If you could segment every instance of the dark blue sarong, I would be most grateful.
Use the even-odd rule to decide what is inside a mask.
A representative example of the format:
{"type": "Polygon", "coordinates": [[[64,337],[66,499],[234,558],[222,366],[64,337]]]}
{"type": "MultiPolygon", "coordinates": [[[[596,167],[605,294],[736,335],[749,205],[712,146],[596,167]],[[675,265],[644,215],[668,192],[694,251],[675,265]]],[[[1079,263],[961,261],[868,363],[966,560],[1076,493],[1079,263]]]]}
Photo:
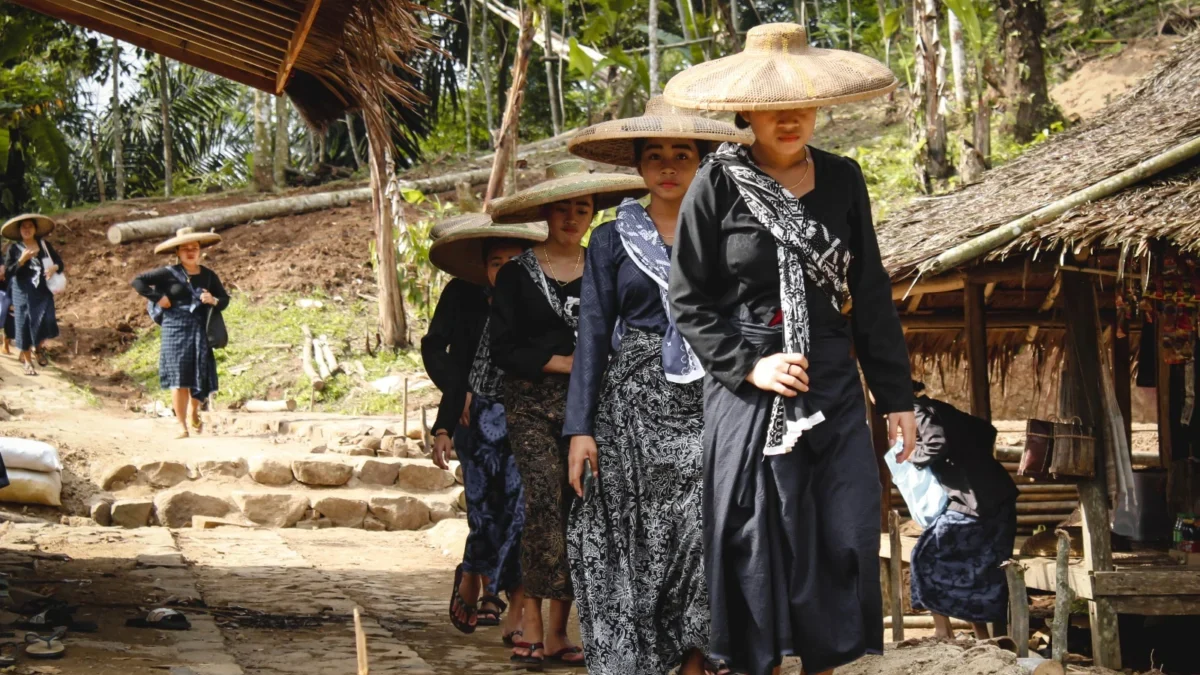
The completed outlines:
{"type": "Polygon", "coordinates": [[[12,304],[15,310],[14,336],[19,350],[24,351],[36,348],[45,341],[59,336],[59,329],[56,317],[54,297],[44,278],[36,287],[31,280],[22,275],[14,278],[9,284],[12,304]]]}
{"type": "Polygon", "coordinates": [[[194,313],[185,308],[173,307],[164,311],[161,332],[161,343],[159,365],[160,386],[164,389],[189,389],[194,400],[205,400],[218,389],[218,376],[213,351],[209,345],[204,321],[207,317],[206,308],[194,313]]]}
{"type": "Polygon", "coordinates": [[[521,585],[520,550],[525,517],[522,481],[509,444],[504,404],[477,394],[472,397],[469,427],[457,426],[454,439],[457,457],[461,464],[467,505],[468,534],[463,559],[463,570],[486,577],[490,580],[486,593],[511,592],[521,585]]]}
{"type": "Polygon", "coordinates": [[[1000,565],[1012,557],[1016,532],[1015,503],[1010,502],[990,516],[980,518],[951,510],[944,511],[922,534],[912,552],[911,579],[912,607],[975,623],[984,623],[1004,620],[1007,615],[1008,582],[1000,565]]]}

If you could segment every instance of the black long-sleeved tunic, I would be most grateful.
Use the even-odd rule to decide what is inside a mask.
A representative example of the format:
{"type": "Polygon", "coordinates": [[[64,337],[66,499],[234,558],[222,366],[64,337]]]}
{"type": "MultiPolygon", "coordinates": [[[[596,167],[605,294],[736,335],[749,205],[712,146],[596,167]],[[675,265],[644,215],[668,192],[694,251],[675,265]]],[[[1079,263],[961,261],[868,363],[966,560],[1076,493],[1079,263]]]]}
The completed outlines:
{"type": "MultiPolygon", "coordinates": [[[[19,261],[24,249],[23,244],[15,243],[9,246],[5,258],[5,269],[6,277],[14,282],[30,282],[34,275],[38,273],[31,260],[22,265],[19,261]]],[[[46,253],[40,248],[44,245],[59,272],[65,272],[65,265],[60,255],[49,241],[40,240],[36,258],[41,259],[46,253]]]]}
{"type": "MultiPolygon", "coordinates": [[[[171,271],[171,266],[164,266],[139,275],[131,282],[131,286],[142,296],[151,301],[156,303],[165,296],[170,300],[172,306],[188,305],[194,298],[193,291],[182,283],[171,271]]],[[[223,311],[228,307],[230,299],[217,274],[203,265],[197,275],[186,274],[192,288],[206,290],[217,299],[216,310],[223,311]]]]}
{"type": "MultiPolygon", "coordinates": [[[[540,290],[520,263],[512,261],[503,266],[497,276],[490,313],[491,352],[494,363],[508,375],[539,382],[544,376],[543,368],[553,355],[568,356],[574,354],[576,344],[575,331],[556,313],[540,290]]],[[[547,280],[551,291],[556,293],[567,310],[578,314],[582,277],[562,286],[552,279],[547,280]]]]}
{"type": "Polygon", "coordinates": [[[452,279],[443,290],[426,334],[421,340],[421,350],[424,367],[433,382],[443,392],[433,430],[443,429],[452,434],[464,407],[472,364],[488,316],[489,308],[486,293],[482,287],[460,279],[452,279]]]}

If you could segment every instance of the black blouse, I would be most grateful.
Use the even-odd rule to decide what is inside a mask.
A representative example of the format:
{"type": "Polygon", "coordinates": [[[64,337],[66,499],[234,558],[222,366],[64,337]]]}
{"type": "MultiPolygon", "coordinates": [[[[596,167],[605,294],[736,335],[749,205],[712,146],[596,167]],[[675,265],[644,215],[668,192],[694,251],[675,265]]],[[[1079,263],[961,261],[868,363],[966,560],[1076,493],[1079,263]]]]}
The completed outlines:
{"type": "Polygon", "coordinates": [[[626,251],[615,225],[610,222],[597,227],[591,234],[581,292],[580,319],[576,352],[570,380],[564,435],[592,435],[601,386],[609,360],[613,332],[619,316],[627,326],[665,336],[669,323],[657,284],[639,268],[626,251]]]}
{"type": "MultiPolygon", "coordinates": [[[[753,217],[737,188],[718,165],[707,164],[699,170],[683,202],[671,269],[669,296],[678,327],[707,371],[732,391],[740,387],[761,356],[730,320],[740,315],[767,326],[780,307],[780,285],[776,243],[772,234],[753,217]]],[[[852,255],[847,281],[854,308],[847,320],[820,289],[806,280],[811,336],[814,343],[842,339],[851,340],[880,414],[912,410],[913,398],[906,344],[892,297],[890,279],[883,267],[871,215],[869,197],[860,166],[851,159],[813,149],[815,188],[800,199],[804,206],[837,237],[847,243],[852,255]]]]}
{"type": "MultiPolygon", "coordinates": [[[[574,330],[554,311],[540,289],[519,262],[511,261],[503,266],[497,276],[491,308],[491,350],[493,361],[508,375],[539,382],[544,376],[543,368],[553,355],[568,356],[574,354],[576,341],[574,330]]],[[[548,286],[557,294],[567,310],[578,316],[582,277],[560,287],[557,281],[547,278],[548,286]]]]}
{"type": "Polygon", "coordinates": [[[452,434],[465,404],[469,374],[489,310],[486,294],[482,287],[460,279],[452,279],[443,290],[425,336],[421,340],[421,352],[425,370],[442,393],[433,432],[442,429],[452,434]]]}
{"type": "MultiPolygon", "coordinates": [[[[9,280],[19,280],[30,281],[37,272],[29,260],[23,265],[19,265],[18,262],[23,252],[23,244],[11,243],[8,248],[4,259],[5,271],[5,278],[9,280]]],[[[52,260],[57,267],[59,272],[65,271],[65,267],[61,257],[51,243],[46,240],[40,240],[37,258],[42,258],[46,253],[40,249],[43,243],[52,260]]]]}
{"type": "MultiPolygon", "coordinates": [[[[190,304],[194,299],[193,291],[180,282],[176,275],[171,272],[171,266],[166,266],[140,274],[131,282],[131,286],[142,296],[151,301],[156,303],[164,296],[168,297],[173,307],[190,304]]],[[[219,278],[211,269],[202,266],[198,275],[187,275],[192,288],[206,290],[217,299],[216,310],[223,311],[228,307],[230,299],[219,278]]]]}

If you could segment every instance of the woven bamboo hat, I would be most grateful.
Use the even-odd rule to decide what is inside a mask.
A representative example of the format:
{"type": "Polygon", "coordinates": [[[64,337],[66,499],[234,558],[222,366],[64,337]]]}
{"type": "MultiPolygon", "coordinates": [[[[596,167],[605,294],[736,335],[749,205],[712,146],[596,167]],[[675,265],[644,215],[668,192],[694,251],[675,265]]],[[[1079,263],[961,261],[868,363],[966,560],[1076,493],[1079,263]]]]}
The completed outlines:
{"type": "Polygon", "coordinates": [[[173,237],[157,245],[153,251],[157,254],[167,254],[174,253],[178,247],[189,243],[198,242],[203,249],[221,243],[221,236],[213,232],[207,232],[197,231],[193,228],[180,228],[173,237]]]}
{"type": "Polygon", "coordinates": [[[435,226],[431,232],[433,242],[429,252],[429,260],[437,268],[463,280],[483,286],[488,286],[487,265],[483,257],[485,241],[492,239],[514,240],[531,244],[545,241],[548,235],[548,228],[545,223],[497,224],[486,214],[466,214],[447,219],[435,226]]]}
{"type": "Polygon", "coordinates": [[[593,173],[585,161],[577,159],[570,159],[554,163],[547,168],[547,180],[517,193],[491,202],[487,210],[495,223],[524,223],[542,220],[541,207],[555,202],[593,194],[596,212],[617,205],[627,197],[639,198],[648,192],[642,176],[612,173],[593,173]]]}
{"type": "Polygon", "coordinates": [[[752,131],[739,129],[732,124],[703,117],[692,111],[672,106],[660,96],[654,96],[648,102],[642,116],[603,122],[580,130],[569,141],[568,148],[571,153],[588,160],[621,166],[636,167],[635,139],[655,138],[689,139],[719,142],[732,142],[747,145],[755,141],[752,131]]]}
{"type": "Polygon", "coordinates": [[[56,222],[49,217],[39,214],[23,214],[10,219],[0,227],[0,236],[12,240],[21,241],[20,226],[24,221],[31,220],[36,224],[36,237],[44,237],[51,233],[55,228],[56,222]]]}
{"type": "Polygon", "coordinates": [[[887,66],[868,56],[849,51],[809,47],[805,28],[793,23],[775,23],[755,26],[747,34],[745,49],[740,53],[693,66],[672,78],[664,89],[664,97],[670,104],[693,109],[732,111],[764,111],[826,106],[868,99],[889,93],[899,85],[897,79],[887,66]]]}

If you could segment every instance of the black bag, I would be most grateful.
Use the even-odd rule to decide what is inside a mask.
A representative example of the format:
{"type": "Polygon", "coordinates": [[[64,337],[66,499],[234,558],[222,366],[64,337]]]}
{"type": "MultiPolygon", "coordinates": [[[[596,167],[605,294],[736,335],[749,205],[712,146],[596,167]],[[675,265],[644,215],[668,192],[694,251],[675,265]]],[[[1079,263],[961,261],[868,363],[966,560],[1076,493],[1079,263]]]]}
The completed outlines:
{"type": "Polygon", "coordinates": [[[210,307],[209,312],[208,319],[206,323],[206,333],[209,345],[213,349],[222,349],[226,347],[228,343],[228,335],[226,326],[221,311],[214,307],[210,307]]]}

